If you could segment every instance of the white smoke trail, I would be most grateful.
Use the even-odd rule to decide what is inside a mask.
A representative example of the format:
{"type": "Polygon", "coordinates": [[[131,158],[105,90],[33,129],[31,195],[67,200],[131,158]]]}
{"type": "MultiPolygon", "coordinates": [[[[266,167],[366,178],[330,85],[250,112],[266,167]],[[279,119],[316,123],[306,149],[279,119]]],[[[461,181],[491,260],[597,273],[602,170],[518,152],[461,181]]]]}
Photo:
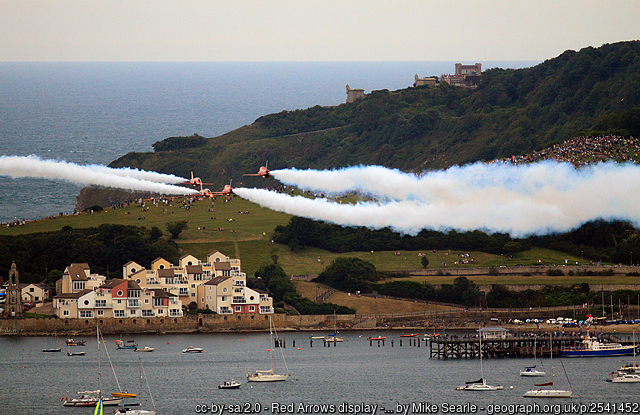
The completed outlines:
{"type": "MultiPolygon", "coordinates": [[[[52,179],[60,179],[80,184],[89,185],[90,184],[124,189],[153,192],[163,194],[194,194],[198,191],[177,186],[132,177],[128,174],[133,171],[114,173],[118,169],[100,168],[93,166],[83,166],[63,161],[44,160],[34,156],[21,157],[17,156],[0,156],[0,175],[16,178],[25,177],[52,179]]],[[[160,177],[152,175],[141,175],[141,177],[160,177]]]]}
{"type": "Polygon", "coordinates": [[[267,207],[296,215],[348,226],[388,227],[402,233],[416,235],[421,229],[499,232],[509,233],[513,237],[569,231],[595,219],[624,220],[640,227],[640,165],[604,163],[577,170],[567,163],[544,162],[526,165],[486,164],[481,163],[428,173],[421,177],[379,167],[357,167],[328,172],[279,170],[275,178],[286,177],[287,183],[322,192],[339,193],[352,190],[361,191],[389,200],[381,203],[361,203],[354,205],[343,205],[324,201],[290,197],[272,193],[246,189],[235,189],[236,194],[267,207]]]}
{"type": "Polygon", "coordinates": [[[173,175],[128,168],[127,167],[121,168],[112,168],[101,165],[88,165],[83,167],[85,167],[99,172],[126,177],[130,177],[153,182],[174,184],[186,182],[189,180],[187,179],[173,175]]]}

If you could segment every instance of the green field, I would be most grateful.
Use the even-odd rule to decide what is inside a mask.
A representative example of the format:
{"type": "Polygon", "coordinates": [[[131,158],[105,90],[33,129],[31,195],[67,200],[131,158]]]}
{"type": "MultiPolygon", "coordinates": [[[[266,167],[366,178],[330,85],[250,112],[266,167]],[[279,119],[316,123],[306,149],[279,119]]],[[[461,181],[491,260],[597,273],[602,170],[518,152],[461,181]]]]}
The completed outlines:
{"type": "MultiPolygon", "coordinates": [[[[188,203],[189,198],[174,198],[169,205],[146,200],[144,208],[138,203],[122,208],[109,208],[99,213],[39,219],[22,226],[0,229],[0,235],[15,235],[27,233],[56,231],[68,226],[75,228],[94,227],[107,223],[113,223],[151,228],[155,226],[161,229],[167,238],[166,223],[174,221],[187,220],[189,228],[182,232],[176,241],[183,251],[204,260],[207,254],[215,250],[242,261],[242,268],[250,277],[260,267],[270,263],[276,254],[279,262],[289,275],[301,275],[318,274],[336,258],[348,256],[357,257],[370,262],[380,271],[396,271],[422,268],[420,252],[429,258],[429,268],[451,269],[457,267],[493,267],[537,264],[540,259],[546,265],[581,262],[580,258],[571,257],[559,252],[541,249],[535,249],[517,254],[512,258],[478,252],[468,252],[471,257],[476,257],[476,263],[467,265],[454,265],[461,251],[439,251],[432,254],[428,246],[421,251],[403,251],[396,255],[392,252],[355,252],[338,254],[315,248],[308,248],[302,252],[294,253],[285,246],[270,242],[273,231],[277,225],[286,225],[291,216],[264,208],[236,196],[226,203],[220,198],[213,203],[208,199],[188,203]]],[[[522,278],[493,277],[496,282],[521,282],[522,278]]],[[[444,276],[433,279],[433,283],[449,281],[453,278],[444,276]]],[[[562,277],[554,277],[554,281],[560,281],[562,277]]]]}

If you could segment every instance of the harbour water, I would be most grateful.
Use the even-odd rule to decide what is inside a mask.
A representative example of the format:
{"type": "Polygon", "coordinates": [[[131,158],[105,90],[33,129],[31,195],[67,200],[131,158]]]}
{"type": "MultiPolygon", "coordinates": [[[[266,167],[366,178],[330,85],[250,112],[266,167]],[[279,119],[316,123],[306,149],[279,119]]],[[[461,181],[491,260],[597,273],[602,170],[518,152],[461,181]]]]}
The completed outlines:
{"type": "MultiPolygon", "coordinates": [[[[211,404],[228,406],[221,415],[231,414],[232,404],[240,404],[261,414],[318,413],[351,414],[372,412],[375,404],[375,415],[397,413],[398,405],[408,405],[407,415],[419,413],[419,409],[436,408],[438,413],[474,413],[491,415],[498,412],[524,413],[524,409],[513,405],[529,405],[527,413],[580,413],[580,405],[593,410],[597,404],[616,405],[623,403],[637,404],[640,384],[613,384],[605,381],[610,373],[633,357],[577,359],[543,359],[542,364],[547,373],[545,378],[523,378],[519,373],[532,359],[484,358],[483,363],[484,376],[490,384],[504,385],[504,390],[491,392],[456,391],[455,387],[480,377],[479,359],[430,359],[424,340],[419,347],[409,346],[406,338],[399,347],[400,332],[340,332],[345,342],[325,348],[320,340],[314,340],[311,348],[309,333],[301,332],[280,333],[286,347],[274,350],[276,373],[285,371],[279,351],[283,351],[292,377],[283,383],[246,383],[246,374],[257,369],[269,369],[269,333],[250,333],[124,336],[122,340],[134,340],[141,346],[155,347],[154,353],[142,353],[116,349],[114,336],[105,336],[106,346],[122,390],[138,393],[138,397],[130,401],[140,402],[145,409],[151,407],[145,384],[140,382],[140,362],[144,368],[159,414],[193,414],[211,404]],[[522,397],[524,392],[533,388],[533,383],[555,382],[554,388],[574,390],[572,399],[531,399],[522,397]],[[218,384],[233,379],[243,384],[239,390],[218,390],[218,384]],[[207,353],[182,354],[181,350],[189,346],[202,347],[207,353]],[[365,340],[370,336],[387,336],[384,347],[365,340]],[[305,412],[300,405],[334,405],[326,408],[314,407],[305,412]],[[556,376],[551,377],[551,365],[556,376]]],[[[67,357],[63,338],[43,337],[0,337],[0,372],[4,381],[0,390],[0,415],[35,413],[58,414],[93,414],[93,408],[71,408],[62,406],[61,397],[80,391],[98,389],[96,339],[87,337],[87,346],[69,349],[87,351],[83,357],[67,357]],[[62,353],[42,353],[42,348],[62,346],[62,353]]],[[[101,369],[103,390],[110,392],[119,391],[103,348],[101,369]]],[[[105,413],[112,413],[110,406],[105,413]]]]}
{"type": "MultiPolygon", "coordinates": [[[[261,116],[286,110],[304,109],[317,105],[328,106],[344,103],[346,99],[345,86],[364,89],[366,93],[382,89],[395,90],[411,86],[415,75],[428,76],[454,72],[454,62],[141,62],[87,63],[3,62],[0,66],[0,156],[27,156],[32,154],[44,159],[62,160],[83,165],[106,164],[129,152],[152,152],[152,143],[170,137],[197,134],[207,137],[213,137],[251,123],[261,116]]],[[[73,211],[77,194],[83,186],[66,182],[40,179],[14,179],[0,175],[0,223],[21,219],[34,219],[73,211]]],[[[533,66],[539,62],[483,62],[483,68],[517,68],[533,66]]]]}

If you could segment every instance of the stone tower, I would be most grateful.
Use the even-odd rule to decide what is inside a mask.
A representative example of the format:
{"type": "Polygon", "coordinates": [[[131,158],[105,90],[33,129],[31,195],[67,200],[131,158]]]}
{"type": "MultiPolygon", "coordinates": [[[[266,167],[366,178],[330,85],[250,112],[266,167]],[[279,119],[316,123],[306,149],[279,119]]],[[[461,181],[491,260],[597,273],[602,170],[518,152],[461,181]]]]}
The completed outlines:
{"type": "Polygon", "coordinates": [[[23,307],[22,306],[21,289],[19,285],[19,277],[16,265],[13,262],[9,274],[8,287],[7,285],[5,308],[5,316],[12,318],[20,318],[24,317],[23,307]]]}

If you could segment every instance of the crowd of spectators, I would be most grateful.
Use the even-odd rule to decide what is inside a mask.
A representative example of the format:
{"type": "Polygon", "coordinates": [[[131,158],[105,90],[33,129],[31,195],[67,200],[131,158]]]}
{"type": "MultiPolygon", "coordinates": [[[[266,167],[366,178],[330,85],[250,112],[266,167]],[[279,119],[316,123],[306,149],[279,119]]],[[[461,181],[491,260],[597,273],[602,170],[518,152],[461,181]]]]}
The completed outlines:
{"type": "Polygon", "coordinates": [[[556,144],[551,147],[526,155],[514,156],[500,160],[502,162],[515,164],[530,163],[546,160],[554,160],[560,162],[569,162],[578,167],[594,163],[610,160],[614,160],[618,162],[623,162],[632,161],[638,163],[640,154],[640,140],[632,137],[629,138],[625,137],[606,135],[608,136],[584,137],[577,137],[567,140],[560,144],[556,144]]]}

